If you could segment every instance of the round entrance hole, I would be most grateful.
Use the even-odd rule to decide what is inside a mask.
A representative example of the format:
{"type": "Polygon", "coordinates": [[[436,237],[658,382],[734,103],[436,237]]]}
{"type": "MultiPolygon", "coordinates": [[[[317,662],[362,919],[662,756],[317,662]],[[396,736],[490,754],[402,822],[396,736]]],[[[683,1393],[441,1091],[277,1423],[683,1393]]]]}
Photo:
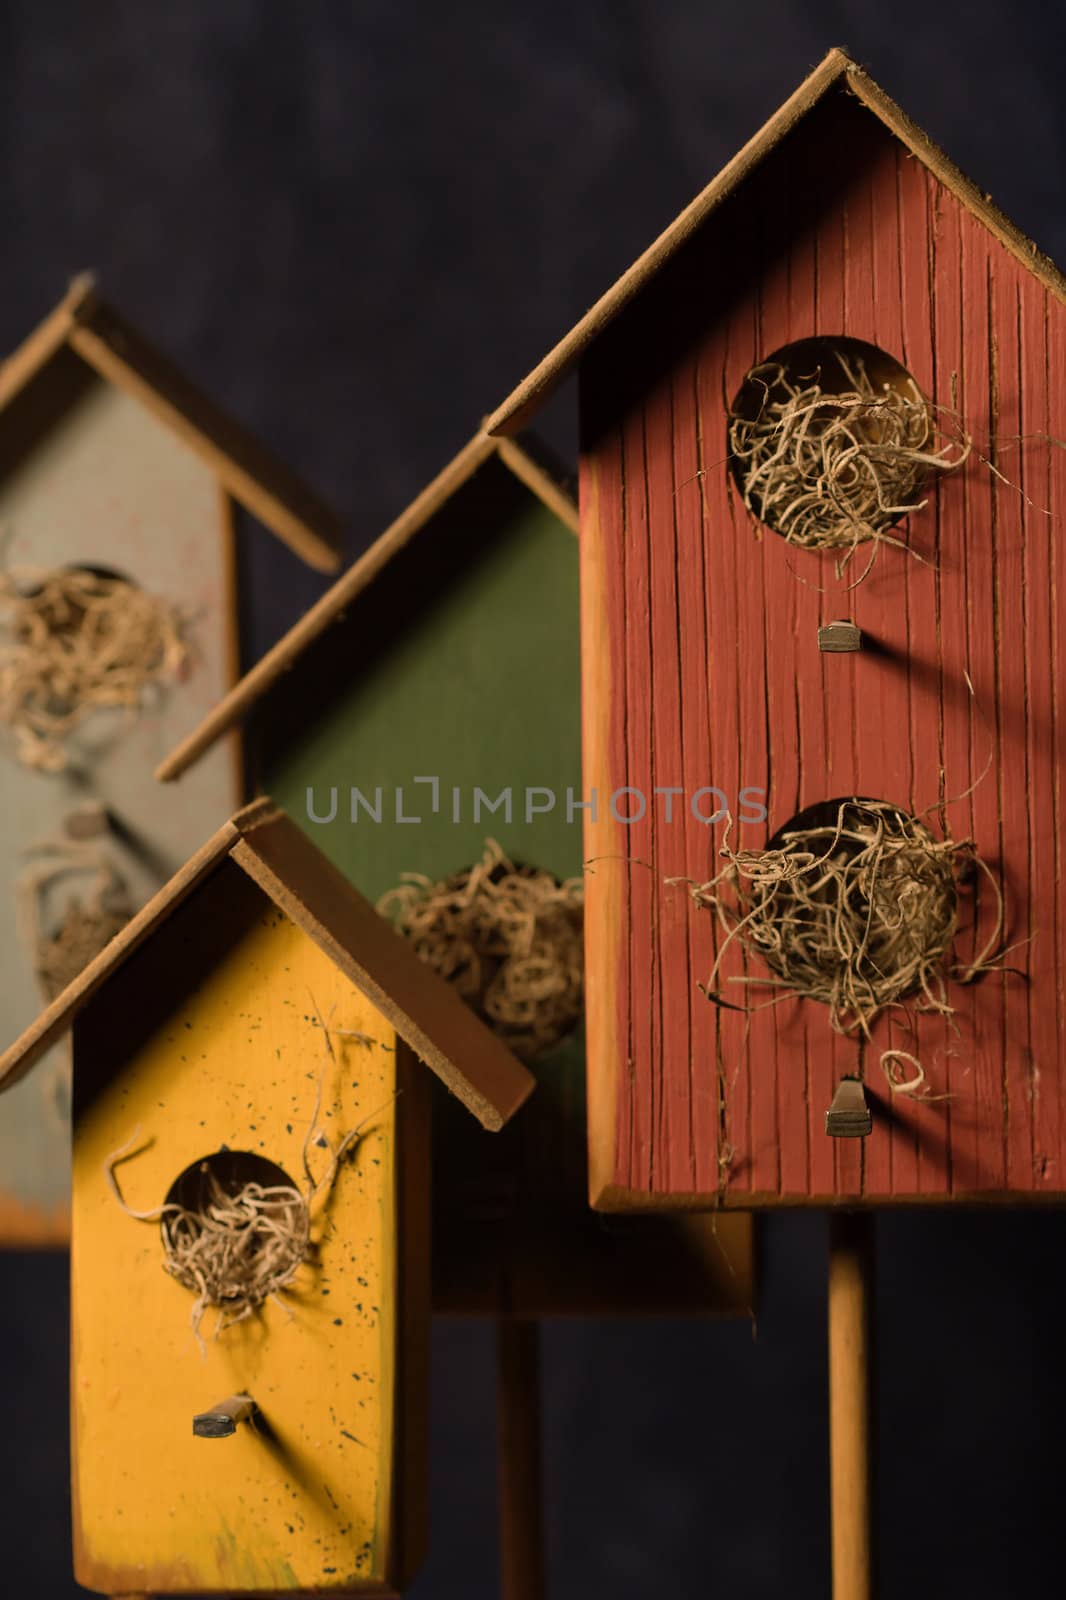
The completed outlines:
{"type": "Polygon", "coordinates": [[[772,971],[799,994],[830,1006],[833,1026],[845,1032],[864,1027],[885,1007],[940,987],[943,962],[957,930],[958,901],[955,847],[938,843],[921,821],[889,802],[851,796],[820,802],[797,813],[774,834],[762,855],[764,866],[745,889],[745,943],[759,954],[772,971]]]}
{"type": "Polygon", "coordinates": [[[418,956],[451,983],[472,1009],[522,1060],[533,1061],[563,1043],[578,1027],[583,1010],[583,883],[579,878],[562,882],[549,871],[509,859],[497,845],[490,843],[481,861],[437,883],[422,877],[391,890],[377,907],[412,944],[418,956]]]}
{"type": "Polygon", "coordinates": [[[150,691],[159,691],[179,677],[187,660],[186,623],[176,607],[163,598],[149,594],[126,576],[106,567],[68,565],[46,570],[7,573],[0,582],[0,625],[5,651],[3,720],[13,734],[16,757],[26,766],[42,771],[59,772],[68,765],[67,740],[96,712],[124,712],[130,720],[142,709],[150,691]]]}
{"type": "Polygon", "coordinates": [[[935,474],[961,464],[960,450],[950,443],[938,450],[930,407],[910,374],[894,356],[867,342],[841,335],[806,338],[778,349],[748,372],[730,408],[727,442],[731,472],[745,505],[759,521],[797,547],[814,550],[847,550],[880,536],[923,502],[923,488],[935,474]]]}
{"type": "Polygon", "coordinates": [[[308,1252],[309,1216],[305,1198],[280,1166],[254,1153],[221,1149],[191,1164],[175,1179],[166,1196],[167,1211],[160,1222],[166,1270],[198,1296],[200,1310],[209,1305],[220,1308],[226,1322],[240,1320],[289,1283],[308,1252]]]}

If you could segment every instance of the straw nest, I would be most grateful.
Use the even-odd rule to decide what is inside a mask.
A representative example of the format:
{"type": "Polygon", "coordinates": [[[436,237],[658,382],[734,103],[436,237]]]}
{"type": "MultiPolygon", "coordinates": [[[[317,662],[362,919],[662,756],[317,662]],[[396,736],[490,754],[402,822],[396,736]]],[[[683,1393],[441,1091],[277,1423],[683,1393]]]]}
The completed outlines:
{"type": "Polygon", "coordinates": [[[937,840],[919,820],[883,801],[851,799],[839,802],[826,820],[787,828],[763,851],[734,852],[724,845],[725,867],[710,883],[688,886],[697,905],[712,911],[725,934],[704,991],[715,1003],[729,1005],[720,990],[722,964],[734,940],[763,960],[773,977],[731,977],[733,983],[767,986],[826,1004],[834,1031],[868,1037],[880,1012],[910,1002],[913,1009],[952,1016],[947,980],[970,983],[992,966],[1002,930],[1002,900],[997,883],[969,840],[937,840]],[[959,927],[960,893],[972,886],[980,870],[993,888],[997,910],[994,929],[982,950],[969,963],[951,959],[951,952],[959,927]]]}
{"type": "Polygon", "coordinates": [[[924,508],[931,481],[959,469],[970,454],[971,440],[957,424],[946,434],[935,419],[940,413],[928,405],[910,376],[874,387],[862,357],[831,348],[825,359],[841,369],[800,374],[778,361],[765,362],[749,371],[729,417],[729,450],[743,499],[752,514],[792,544],[808,550],[838,552],[837,572],[840,576],[862,543],[903,545],[887,531],[898,519],[924,508]]]}
{"type": "Polygon", "coordinates": [[[119,577],[76,567],[0,574],[0,721],[12,731],[16,758],[31,769],[55,773],[69,764],[65,741],[95,711],[120,708],[133,718],[141,708],[149,691],[177,678],[188,659],[181,620],[174,606],[119,577]]]}
{"type": "Polygon", "coordinates": [[[512,862],[493,839],[488,841],[482,859],[474,866],[438,883],[420,874],[404,874],[402,884],[385,895],[377,907],[411,941],[419,957],[444,977],[521,1059],[532,1060],[554,1047],[574,1029],[580,1018],[583,1001],[583,881],[578,878],[560,883],[551,873],[512,862]]]}
{"type": "MultiPolygon", "coordinates": [[[[310,1181],[306,1194],[289,1182],[265,1182],[237,1176],[242,1156],[223,1151],[220,1157],[205,1159],[181,1176],[165,1205],[144,1211],[133,1210],[124,1199],[115,1174],[116,1167],[136,1153],[137,1133],[105,1161],[105,1174],[114,1197],[129,1218],[161,1225],[164,1271],[195,1294],[189,1321],[202,1353],[206,1349],[200,1329],[209,1307],[217,1311],[214,1337],[255,1315],[269,1299],[285,1308],[279,1297],[311,1254],[311,1208],[317,1187],[310,1181]]],[[[331,1163],[330,1186],[340,1156],[331,1163]]]]}
{"type": "Polygon", "coordinates": [[[217,1332],[245,1319],[292,1282],[310,1247],[310,1212],[308,1198],[292,1185],[245,1182],[234,1190],[224,1187],[206,1162],[199,1169],[199,1191],[192,1206],[175,1204],[164,1206],[161,1217],[165,1271],[197,1295],[192,1325],[198,1330],[200,1316],[209,1305],[220,1310],[217,1332]]]}
{"type": "MultiPolygon", "coordinates": [[[[279,1295],[292,1288],[301,1267],[314,1260],[313,1222],[328,1203],[342,1165],[354,1153],[368,1126],[384,1108],[376,1109],[332,1147],[321,1125],[324,1067],[303,1148],[304,1188],[288,1181],[281,1169],[258,1157],[224,1150],[187,1170],[175,1184],[165,1204],[145,1212],[132,1209],[124,1199],[115,1174],[116,1167],[137,1153],[138,1132],[108,1157],[103,1167],[113,1196],[128,1216],[138,1221],[160,1223],[165,1271],[195,1294],[189,1318],[202,1353],[205,1349],[200,1329],[209,1307],[218,1311],[213,1337],[255,1315],[269,1300],[289,1312],[279,1295]],[[323,1170],[316,1176],[311,1163],[311,1148],[327,1152],[323,1170]]],[[[319,1015],[328,1065],[338,1063],[331,1036],[351,1038],[368,1048],[374,1041],[333,1027],[319,1015]]]]}

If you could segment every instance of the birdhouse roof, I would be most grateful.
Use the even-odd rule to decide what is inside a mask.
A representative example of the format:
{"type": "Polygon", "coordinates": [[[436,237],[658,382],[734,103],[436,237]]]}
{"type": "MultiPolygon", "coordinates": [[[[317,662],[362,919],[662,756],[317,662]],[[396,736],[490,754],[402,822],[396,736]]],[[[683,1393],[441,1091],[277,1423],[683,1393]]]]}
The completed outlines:
{"type": "Polygon", "coordinates": [[[270,651],[265,654],[158,768],[155,775],[161,782],[176,779],[224,734],[239,723],[284,671],[288,671],[320,635],[345,612],[400,551],[404,549],[485,463],[495,458],[575,533],[578,528],[578,508],[573,498],[530,440],[495,439],[480,430],[400,515],[270,651]]]}
{"type": "Polygon", "coordinates": [[[300,478],[283,465],[193,385],[137,331],[99,297],[92,275],[84,274],[75,279],[63,300],[10,357],[0,364],[0,416],[32,382],[65,349],[73,352],[102,378],[140,401],[214,471],[227,492],[317,571],[336,571],[342,539],[341,521],[300,478]]]}
{"type": "Polygon", "coordinates": [[[485,422],[489,434],[511,434],[523,426],[626,305],[635,299],[693,234],[705,224],[728,197],[736,192],[758,165],[831,93],[850,93],[860,101],[1056,296],[1066,302],[1066,280],[1056,267],[945,156],[856,62],[840,49],[833,49],[771,118],[522,381],[485,422]]]}
{"type": "Polygon", "coordinates": [[[225,861],[235,862],[291,921],[300,927],[390,1022],[401,1036],[486,1128],[499,1129],[531,1094],[536,1080],[444,981],[429,968],[288,817],[267,798],[253,803],[235,814],[38,1017],[0,1058],[0,1093],[14,1086],[71,1025],[77,1014],[123,964],[225,861]]]}

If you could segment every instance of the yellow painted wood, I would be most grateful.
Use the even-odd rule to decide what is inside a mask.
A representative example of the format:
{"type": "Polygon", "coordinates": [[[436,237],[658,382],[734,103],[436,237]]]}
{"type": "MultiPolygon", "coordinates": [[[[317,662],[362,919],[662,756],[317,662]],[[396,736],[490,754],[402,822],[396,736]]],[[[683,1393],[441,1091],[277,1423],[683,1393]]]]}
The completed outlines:
{"type": "MultiPolygon", "coordinates": [[[[74,1489],[77,1581],[104,1592],[377,1590],[391,1567],[396,1321],[396,1039],[388,1024],[306,937],[265,901],[259,917],[192,993],[124,1060],[109,1065],[110,1082],[78,1111],[74,1145],[74,1214],[72,1264],[74,1489]],[[227,1331],[201,1355],[189,1326],[193,1294],[165,1274],[158,1224],[130,1220],[108,1190],[104,1162],[139,1129],[145,1149],[116,1169],[127,1204],[137,1210],[157,1207],[183,1169],[223,1144],[265,1156],[302,1183],[301,1153],[326,1056],[315,1008],[334,1026],[364,1035],[369,1042],[332,1035],[338,1064],[327,1068],[320,1121],[333,1143],[369,1114],[371,1121],[315,1232],[321,1243],[318,1266],[302,1268],[297,1295],[286,1296],[292,1316],[270,1303],[259,1318],[227,1331]],[[251,1393],[271,1427],[269,1440],[243,1425],[224,1441],[193,1438],[192,1417],[225,1395],[251,1393]]],[[[132,1005],[146,975],[135,958],[94,1005],[132,1005]]],[[[109,1036],[105,1017],[87,1028],[96,1053],[109,1036]]],[[[312,1164],[320,1171],[327,1152],[312,1150],[312,1164]]]]}

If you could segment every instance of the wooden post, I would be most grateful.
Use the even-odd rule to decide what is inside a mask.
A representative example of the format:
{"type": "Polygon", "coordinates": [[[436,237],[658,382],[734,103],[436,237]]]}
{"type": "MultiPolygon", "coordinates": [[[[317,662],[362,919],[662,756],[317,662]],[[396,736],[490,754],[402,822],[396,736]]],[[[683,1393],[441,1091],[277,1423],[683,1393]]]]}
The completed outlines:
{"type": "Polygon", "coordinates": [[[835,1211],[830,1214],[828,1310],[829,1393],[833,1600],[873,1600],[872,1453],[873,1444],[871,1373],[873,1274],[873,1220],[866,1213],[835,1211]]]}
{"type": "Polygon", "coordinates": [[[545,1587],[541,1465],[539,1328],[535,1320],[501,1317],[497,1322],[498,1387],[497,1394],[499,1517],[502,1600],[543,1600],[545,1587]]]}

